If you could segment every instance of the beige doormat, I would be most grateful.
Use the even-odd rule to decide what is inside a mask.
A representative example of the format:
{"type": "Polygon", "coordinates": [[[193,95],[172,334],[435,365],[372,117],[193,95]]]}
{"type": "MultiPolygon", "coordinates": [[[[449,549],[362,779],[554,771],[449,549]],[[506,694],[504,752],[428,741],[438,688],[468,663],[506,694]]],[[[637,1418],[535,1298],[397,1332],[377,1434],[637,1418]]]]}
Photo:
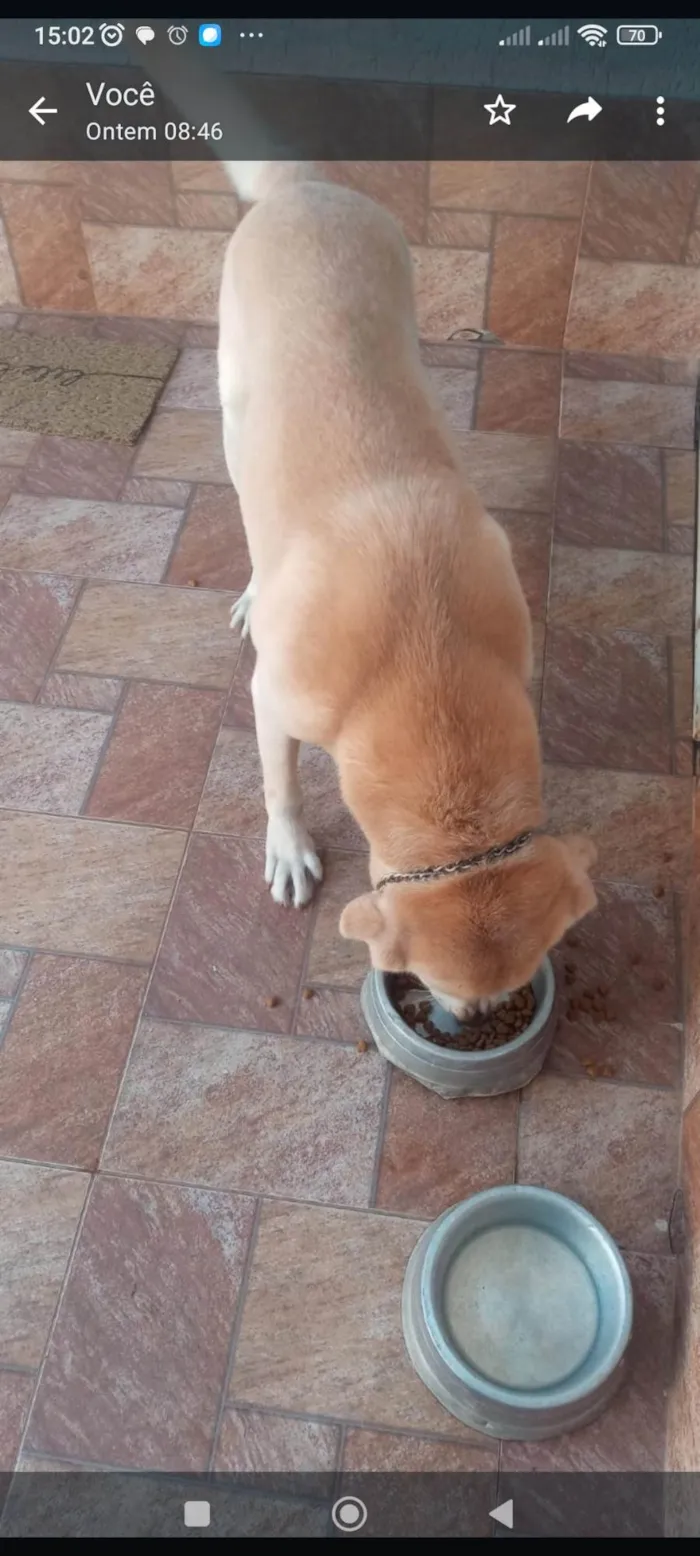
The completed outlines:
{"type": "Polygon", "coordinates": [[[0,426],[50,435],[134,444],[151,415],[178,355],[176,347],[101,342],[81,339],[2,335],[0,342],[0,426]]]}

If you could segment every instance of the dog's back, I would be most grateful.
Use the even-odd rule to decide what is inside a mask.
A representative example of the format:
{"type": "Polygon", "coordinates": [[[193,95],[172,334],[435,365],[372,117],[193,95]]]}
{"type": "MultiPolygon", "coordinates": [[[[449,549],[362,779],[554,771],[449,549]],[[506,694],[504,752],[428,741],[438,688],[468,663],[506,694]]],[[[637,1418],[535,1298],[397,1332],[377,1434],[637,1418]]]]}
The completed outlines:
{"type": "MultiPolygon", "coordinates": [[[[490,520],[467,482],[461,457],[421,364],[413,303],[410,253],[394,220],[374,202],[349,190],[264,163],[255,180],[246,173],[244,187],[267,194],[242,223],[230,246],[222,290],[221,382],[226,401],[228,351],[243,404],[239,489],[260,596],[256,609],[256,636],[267,631],[297,666],[311,655],[310,636],[333,643],[337,674],[345,687],[351,672],[345,646],[349,646],[362,681],[382,657],[383,646],[406,632],[415,639],[430,631],[436,603],[452,625],[452,650],[466,651],[468,636],[490,643],[526,682],[530,669],[529,620],[503,531],[490,520]],[[296,603],[288,631],[303,623],[304,644],[293,651],[281,626],[296,603]]],[[[324,677],[334,673],[326,658],[324,677]]]]}

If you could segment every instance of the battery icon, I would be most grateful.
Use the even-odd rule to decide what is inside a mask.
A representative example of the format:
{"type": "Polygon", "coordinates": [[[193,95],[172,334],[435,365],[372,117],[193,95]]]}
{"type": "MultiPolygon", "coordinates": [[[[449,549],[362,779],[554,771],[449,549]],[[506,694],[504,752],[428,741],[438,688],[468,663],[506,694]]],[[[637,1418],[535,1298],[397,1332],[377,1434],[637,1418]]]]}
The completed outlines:
{"type": "Polygon", "coordinates": [[[662,38],[662,33],[656,24],[627,24],[618,26],[616,36],[618,44],[625,46],[653,46],[662,38]]]}

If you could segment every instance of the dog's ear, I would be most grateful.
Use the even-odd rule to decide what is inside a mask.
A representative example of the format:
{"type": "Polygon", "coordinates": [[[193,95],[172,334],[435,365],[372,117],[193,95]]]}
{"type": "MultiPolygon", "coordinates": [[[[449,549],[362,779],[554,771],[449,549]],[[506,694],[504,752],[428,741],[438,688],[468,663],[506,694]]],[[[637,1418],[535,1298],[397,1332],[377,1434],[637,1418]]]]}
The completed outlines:
{"type": "Polygon", "coordinates": [[[571,922],[576,922],[594,909],[597,904],[597,896],[588,873],[597,861],[597,849],[589,837],[579,834],[562,837],[560,842],[565,851],[568,866],[569,882],[569,900],[572,917],[571,922]]]}
{"type": "Polygon", "coordinates": [[[386,902],[375,892],[362,895],[350,902],[343,911],[339,925],[342,938],[365,941],[369,948],[373,967],[384,971],[399,972],[405,969],[405,959],[402,953],[398,929],[386,911],[386,902]]]}
{"type": "Polygon", "coordinates": [[[598,852],[595,844],[589,836],[582,834],[570,834],[564,836],[560,840],[566,849],[572,862],[583,870],[590,871],[597,862],[598,852]]]}

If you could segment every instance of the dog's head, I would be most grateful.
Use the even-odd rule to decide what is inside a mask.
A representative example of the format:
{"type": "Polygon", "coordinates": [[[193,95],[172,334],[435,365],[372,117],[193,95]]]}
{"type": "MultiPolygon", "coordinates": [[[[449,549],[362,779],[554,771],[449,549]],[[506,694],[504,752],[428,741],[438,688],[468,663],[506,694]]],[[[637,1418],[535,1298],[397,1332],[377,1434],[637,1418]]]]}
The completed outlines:
{"type": "Polygon", "coordinates": [[[484,1008],[529,982],[547,953],[576,921],[596,907],[596,895],[588,873],[596,860],[596,849],[586,837],[572,836],[559,839],[544,836],[536,839],[528,853],[490,870],[424,882],[395,885],[358,897],[345,908],[340,920],[340,933],[347,938],[367,941],[374,968],[390,972],[410,972],[420,979],[445,1008],[460,1019],[479,1004],[484,1008]]]}

